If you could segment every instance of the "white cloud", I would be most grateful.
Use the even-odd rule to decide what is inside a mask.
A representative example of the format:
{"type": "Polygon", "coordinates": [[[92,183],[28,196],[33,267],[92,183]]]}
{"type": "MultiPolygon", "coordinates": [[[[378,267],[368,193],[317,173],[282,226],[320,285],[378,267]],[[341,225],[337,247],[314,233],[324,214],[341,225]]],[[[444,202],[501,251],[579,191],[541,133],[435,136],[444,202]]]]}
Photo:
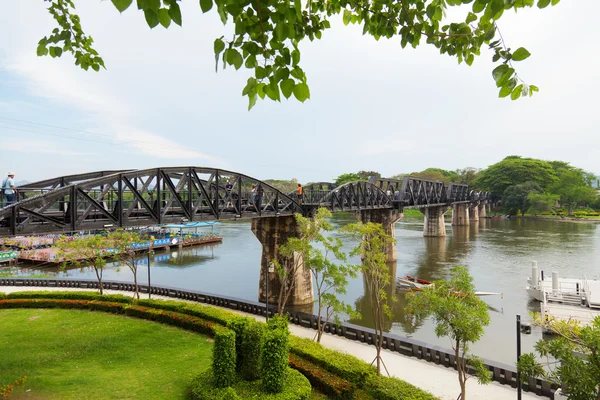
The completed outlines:
{"type": "Polygon", "coordinates": [[[61,148],[54,142],[46,140],[39,140],[18,138],[11,146],[11,150],[16,152],[30,154],[48,154],[64,156],[83,156],[88,155],[88,153],[61,148]]]}

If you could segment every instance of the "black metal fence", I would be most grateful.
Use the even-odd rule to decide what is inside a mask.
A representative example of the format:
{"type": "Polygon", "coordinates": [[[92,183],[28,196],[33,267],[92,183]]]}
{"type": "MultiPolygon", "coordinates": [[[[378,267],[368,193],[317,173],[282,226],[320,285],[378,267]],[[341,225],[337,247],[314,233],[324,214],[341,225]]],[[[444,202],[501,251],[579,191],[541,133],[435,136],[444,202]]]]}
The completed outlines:
{"type": "MultiPolygon", "coordinates": [[[[237,310],[256,315],[265,315],[267,309],[263,303],[188,290],[163,286],[153,286],[149,289],[151,294],[192,301],[237,310]]],[[[451,368],[456,368],[456,358],[452,350],[422,342],[418,340],[385,333],[383,345],[384,349],[431,362],[451,368]]],[[[44,287],[98,289],[98,281],[90,279],[40,279],[18,278],[0,278],[0,286],[44,287]]],[[[325,328],[326,332],[349,339],[369,344],[375,344],[375,330],[357,325],[346,323],[339,325],[328,323],[325,328]]],[[[494,381],[516,388],[517,384],[515,367],[484,358],[484,362],[491,373],[494,381]]],[[[553,399],[555,388],[549,382],[539,379],[531,379],[522,385],[523,390],[553,399]]],[[[306,328],[317,329],[317,316],[297,311],[289,310],[290,322],[306,328]]],[[[103,281],[104,289],[134,292],[134,283],[115,281],[103,281]]],[[[139,285],[140,292],[148,293],[148,286],[139,285]]],[[[273,308],[269,306],[269,314],[273,313],[273,308]]]]}

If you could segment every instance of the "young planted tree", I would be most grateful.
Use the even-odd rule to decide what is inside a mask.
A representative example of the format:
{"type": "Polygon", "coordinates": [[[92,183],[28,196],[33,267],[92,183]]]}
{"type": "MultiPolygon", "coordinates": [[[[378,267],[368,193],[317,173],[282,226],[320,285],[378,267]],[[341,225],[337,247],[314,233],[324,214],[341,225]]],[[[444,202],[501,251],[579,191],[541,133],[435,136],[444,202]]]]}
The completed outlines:
{"type": "Polygon", "coordinates": [[[137,274],[139,259],[137,252],[138,250],[135,243],[140,243],[145,241],[138,232],[119,230],[110,233],[107,238],[112,244],[115,250],[115,256],[119,262],[123,264],[129,268],[133,275],[134,283],[134,297],[138,299],[140,298],[137,280],[137,274]]]}
{"type": "Polygon", "coordinates": [[[114,255],[109,251],[113,246],[112,241],[105,235],[97,234],[73,238],[74,237],[61,236],[55,244],[58,249],[57,257],[63,258],[63,266],[70,264],[80,267],[91,266],[94,270],[98,281],[100,294],[103,295],[103,272],[107,262],[107,257],[114,255]]]}
{"type": "Polygon", "coordinates": [[[347,225],[341,230],[352,235],[361,240],[358,246],[351,251],[350,255],[355,256],[361,256],[362,263],[359,267],[363,275],[366,286],[366,292],[370,293],[373,297],[370,303],[371,312],[374,318],[376,335],[375,346],[376,344],[376,356],[373,362],[376,362],[377,374],[381,376],[381,370],[382,360],[381,353],[383,342],[385,316],[392,318],[391,310],[387,302],[388,298],[386,289],[391,283],[391,276],[388,266],[386,262],[387,258],[386,251],[387,246],[395,241],[391,236],[385,233],[382,225],[370,222],[366,224],[359,223],[347,225]]]}
{"type": "Polygon", "coordinates": [[[491,380],[491,374],[484,365],[482,360],[469,354],[469,345],[479,340],[484,332],[484,327],[488,325],[490,321],[487,304],[475,296],[475,288],[472,282],[472,278],[465,267],[453,267],[450,281],[437,281],[420,292],[410,292],[406,295],[408,303],[406,310],[408,314],[414,317],[417,322],[431,316],[436,323],[435,332],[438,337],[447,337],[451,339],[452,347],[455,353],[460,389],[459,399],[466,400],[466,384],[469,377],[468,372],[469,366],[474,368],[480,384],[488,384],[491,380]]]}
{"type": "Polygon", "coordinates": [[[536,343],[535,349],[539,356],[547,358],[551,357],[559,362],[545,362],[545,366],[538,362],[533,353],[523,354],[517,364],[523,382],[534,377],[541,377],[565,389],[569,400],[600,400],[600,316],[595,317],[589,325],[583,327],[579,321],[573,320],[544,319],[538,314],[534,314],[534,324],[542,326],[559,336],[549,341],[542,339],[536,343]]]}
{"type": "Polygon", "coordinates": [[[342,243],[340,239],[324,234],[334,230],[333,226],[326,220],[332,216],[331,212],[321,207],[313,218],[306,218],[298,214],[294,215],[300,231],[300,238],[290,238],[280,252],[289,257],[295,254],[302,254],[303,265],[310,270],[316,287],[316,301],[318,308],[317,331],[315,338],[319,343],[326,325],[333,317],[338,324],[337,314],[341,313],[352,314],[352,308],[340,300],[337,295],[345,294],[348,281],[348,277],[357,277],[357,266],[345,264],[347,256],[342,250],[342,243]]]}

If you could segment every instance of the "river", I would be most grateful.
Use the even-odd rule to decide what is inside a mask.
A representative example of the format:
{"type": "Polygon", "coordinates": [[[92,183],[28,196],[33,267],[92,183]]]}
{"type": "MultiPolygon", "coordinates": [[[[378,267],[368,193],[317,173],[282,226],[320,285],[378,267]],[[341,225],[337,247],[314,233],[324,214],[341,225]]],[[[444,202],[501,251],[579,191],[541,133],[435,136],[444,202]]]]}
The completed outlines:
{"type": "MultiPolygon", "coordinates": [[[[548,277],[552,271],[558,271],[561,277],[600,277],[600,269],[596,264],[600,259],[600,233],[595,224],[590,224],[540,220],[497,220],[485,219],[464,227],[446,227],[448,236],[444,238],[426,238],[422,236],[423,218],[408,215],[396,224],[397,254],[398,260],[392,271],[396,277],[411,275],[430,280],[447,278],[453,265],[462,265],[468,268],[478,290],[504,293],[503,297],[493,296],[483,298],[489,306],[491,322],[481,340],[472,347],[473,352],[482,357],[510,364],[516,361],[515,315],[520,313],[524,322],[530,321],[529,311],[539,311],[539,305],[529,300],[525,290],[526,280],[531,271],[531,261],[535,260],[548,277]]],[[[156,254],[160,260],[153,263],[151,279],[153,284],[171,286],[241,298],[256,301],[261,247],[251,231],[249,221],[223,222],[213,228],[224,237],[222,244],[185,249],[180,255],[175,251],[156,254]]],[[[394,294],[397,301],[392,303],[394,318],[386,325],[390,332],[450,348],[450,341],[445,338],[437,338],[430,320],[415,328],[405,321],[404,308],[406,304],[403,294],[394,294]]],[[[350,280],[344,301],[357,306],[363,314],[361,320],[352,320],[356,324],[369,326],[372,320],[365,302],[363,278],[350,280]]],[[[95,278],[93,271],[88,268],[63,271],[19,265],[18,274],[40,273],[72,278],[95,278]]],[[[111,265],[105,272],[105,280],[131,281],[131,271],[111,265]]],[[[535,342],[542,337],[540,328],[534,328],[531,335],[522,335],[523,351],[531,351],[535,342]]],[[[336,214],[332,220],[336,228],[355,221],[353,214],[336,214]]],[[[139,273],[140,284],[146,282],[146,267],[142,266],[139,273]]],[[[347,251],[356,243],[344,238],[347,251]]],[[[356,263],[361,260],[349,260],[356,263]]]]}

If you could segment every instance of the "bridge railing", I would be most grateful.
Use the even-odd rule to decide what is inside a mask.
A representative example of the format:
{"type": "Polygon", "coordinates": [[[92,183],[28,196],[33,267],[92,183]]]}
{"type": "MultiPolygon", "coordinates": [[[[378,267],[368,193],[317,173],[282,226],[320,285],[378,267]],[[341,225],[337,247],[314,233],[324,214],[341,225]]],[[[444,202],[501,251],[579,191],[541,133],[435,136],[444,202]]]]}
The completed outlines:
{"type": "MultiPolygon", "coordinates": [[[[243,299],[164,286],[153,286],[149,289],[147,285],[139,285],[139,289],[143,293],[150,291],[151,294],[208,304],[231,309],[255,315],[265,315],[267,310],[264,304],[243,299]]],[[[450,368],[456,368],[456,358],[453,350],[429,344],[412,338],[404,337],[384,332],[382,347],[387,350],[420,359],[450,368]]],[[[89,279],[40,279],[18,278],[0,278],[0,286],[28,286],[41,287],[98,289],[98,281],[89,279]]],[[[374,345],[376,338],[376,330],[348,323],[336,324],[329,322],[325,324],[325,332],[351,340],[374,345]]],[[[492,375],[492,380],[516,388],[517,384],[516,367],[491,360],[483,359],[484,363],[492,375]]],[[[533,378],[522,384],[523,390],[552,399],[555,388],[547,381],[533,378]]],[[[316,329],[318,317],[314,315],[292,310],[287,310],[291,323],[311,329],[316,329]]],[[[132,282],[103,281],[104,290],[116,290],[133,292],[135,288],[132,282]]],[[[273,315],[275,311],[271,305],[268,310],[269,315],[273,315]]],[[[475,372],[470,368],[471,373],[475,372]]]]}

